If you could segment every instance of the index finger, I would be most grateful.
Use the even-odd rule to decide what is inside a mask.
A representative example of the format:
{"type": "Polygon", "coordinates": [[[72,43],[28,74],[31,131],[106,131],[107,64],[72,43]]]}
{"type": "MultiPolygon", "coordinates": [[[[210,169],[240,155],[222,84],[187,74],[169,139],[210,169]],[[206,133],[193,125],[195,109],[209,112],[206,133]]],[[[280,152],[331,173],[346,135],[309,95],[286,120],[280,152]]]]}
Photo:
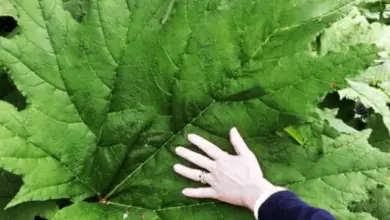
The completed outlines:
{"type": "Polygon", "coordinates": [[[230,131],[230,141],[238,155],[251,155],[252,153],[252,152],[247,145],[238,131],[237,128],[233,127],[230,131]]]}
{"type": "Polygon", "coordinates": [[[189,134],[188,136],[188,140],[193,144],[195,145],[203,151],[209,156],[214,159],[220,158],[222,156],[227,155],[227,152],[226,152],[222,150],[218,147],[212,143],[200,136],[195,134],[189,134]]]}

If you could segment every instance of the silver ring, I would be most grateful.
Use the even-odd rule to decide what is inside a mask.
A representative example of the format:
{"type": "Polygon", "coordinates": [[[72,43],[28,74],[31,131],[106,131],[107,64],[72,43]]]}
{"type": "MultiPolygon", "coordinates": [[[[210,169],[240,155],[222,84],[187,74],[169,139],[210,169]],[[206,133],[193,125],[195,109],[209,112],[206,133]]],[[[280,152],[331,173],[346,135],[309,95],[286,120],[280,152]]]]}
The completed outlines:
{"type": "Polygon", "coordinates": [[[203,184],[207,184],[206,180],[205,182],[205,178],[206,172],[205,171],[201,171],[201,172],[198,177],[200,182],[203,184]]]}

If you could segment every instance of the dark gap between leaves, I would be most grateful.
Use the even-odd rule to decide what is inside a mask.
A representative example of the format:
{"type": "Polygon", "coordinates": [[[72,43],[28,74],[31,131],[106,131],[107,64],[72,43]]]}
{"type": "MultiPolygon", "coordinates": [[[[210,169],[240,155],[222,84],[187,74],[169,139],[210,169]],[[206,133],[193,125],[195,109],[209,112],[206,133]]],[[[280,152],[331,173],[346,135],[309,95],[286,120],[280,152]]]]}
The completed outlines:
{"type": "Polygon", "coordinates": [[[93,196],[91,197],[90,197],[84,200],[86,202],[93,203],[97,203],[101,202],[101,198],[98,196],[93,196]]]}
{"type": "MultiPolygon", "coordinates": [[[[67,207],[72,205],[73,203],[68,199],[58,199],[60,200],[56,200],[56,205],[57,203],[58,207],[60,210],[67,207]]],[[[39,216],[35,216],[34,220],[49,220],[49,219],[39,216]]]]}
{"type": "Polygon", "coordinates": [[[13,105],[20,111],[24,110],[26,107],[26,99],[16,87],[10,78],[8,73],[5,71],[0,69],[0,100],[7,102],[13,105]]]}
{"type": "Polygon", "coordinates": [[[13,17],[9,16],[0,16],[0,37],[12,37],[15,32],[16,34],[16,31],[18,24],[16,20],[13,17]]]}
{"type": "MultiPolygon", "coordinates": [[[[369,144],[373,147],[383,152],[390,153],[390,147],[388,144],[390,140],[390,135],[388,129],[384,123],[382,115],[375,113],[372,108],[368,108],[361,104],[351,100],[345,99],[340,100],[340,96],[337,92],[333,92],[328,94],[318,106],[318,107],[322,109],[326,108],[331,109],[338,109],[336,117],[337,119],[341,119],[345,124],[359,131],[367,129],[373,129],[368,140],[369,144]]],[[[386,105],[390,107],[390,103],[386,105]]]]}
{"type": "Polygon", "coordinates": [[[66,199],[62,199],[60,200],[59,200],[56,202],[60,210],[61,209],[67,207],[73,204],[70,200],[66,199]]]}
{"type": "Polygon", "coordinates": [[[339,96],[338,92],[333,92],[326,95],[322,102],[317,106],[322,109],[326,108],[333,109],[338,109],[336,117],[337,119],[341,119],[344,123],[357,130],[361,131],[368,128],[367,126],[367,122],[373,113],[373,109],[367,108],[363,105],[354,101],[346,99],[345,98],[340,100],[340,96],[339,96]]]}
{"type": "Polygon", "coordinates": [[[319,34],[309,45],[309,49],[311,53],[317,56],[320,56],[321,54],[321,40],[322,34],[319,34]]]}

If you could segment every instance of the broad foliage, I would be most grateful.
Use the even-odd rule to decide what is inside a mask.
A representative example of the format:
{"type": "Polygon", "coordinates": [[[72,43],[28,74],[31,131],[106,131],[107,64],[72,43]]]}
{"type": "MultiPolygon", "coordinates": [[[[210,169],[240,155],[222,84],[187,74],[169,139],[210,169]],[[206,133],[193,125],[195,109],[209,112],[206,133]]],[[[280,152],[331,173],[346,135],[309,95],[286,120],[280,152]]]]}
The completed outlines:
{"type": "MultiPolygon", "coordinates": [[[[157,219],[167,220],[192,219],[251,219],[253,214],[243,209],[214,201],[188,199],[180,194],[183,186],[198,185],[173,174],[172,165],[181,161],[172,150],[179,145],[191,147],[186,139],[187,134],[194,132],[204,136],[231,153],[227,135],[230,127],[237,126],[253,151],[258,155],[267,177],[276,184],[286,186],[300,195],[305,201],[329,210],[342,219],[377,219],[390,213],[374,205],[389,200],[390,153],[369,144],[371,130],[343,132],[329,125],[343,123],[316,109],[322,97],[333,90],[346,88],[346,77],[354,77],[376,63],[380,49],[372,42],[359,42],[333,47],[331,38],[326,49],[321,45],[319,35],[351,11],[356,1],[349,0],[123,0],[58,1],[48,0],[1,0],[4,9],[0,9],[0,15],[12,16],[19,24],[12,34],[0,38],[0,64],[26,100],[26,108],[17,108],[9,102],[0,102],[0,168],[22,177],[23,185],[7,201],[5,214],[10,215],[15,209],[30,210],[34,214],[57,220],[66,219],[157,219]],[[283,130],[290,125],[304,138],[299,144],[283,130]],[[60,210],[53,203],[69,199],[71,204],[60,210]]],[[[0,180],[0,190],[9,178],[17,178],[6,172],[0,180]]]]}

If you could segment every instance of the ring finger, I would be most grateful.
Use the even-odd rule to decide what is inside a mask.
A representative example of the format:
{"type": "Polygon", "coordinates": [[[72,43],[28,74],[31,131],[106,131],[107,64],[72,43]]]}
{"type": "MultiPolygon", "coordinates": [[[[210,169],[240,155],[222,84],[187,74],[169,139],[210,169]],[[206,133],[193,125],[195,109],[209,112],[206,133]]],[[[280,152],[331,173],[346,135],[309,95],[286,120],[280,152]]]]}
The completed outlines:
{"type": "MultiPolygon", "coordinates": [[[[175,172],[189,179],[199,182],[200,180],[199,176],[203,171],[196,169],[189,168],[180,164],[175,164],[174,167],[175,172]]],[[[204,179],[209,185],[212,181],[212,176],[208,173],[206,173],[204,177],[204,179]]]]}

